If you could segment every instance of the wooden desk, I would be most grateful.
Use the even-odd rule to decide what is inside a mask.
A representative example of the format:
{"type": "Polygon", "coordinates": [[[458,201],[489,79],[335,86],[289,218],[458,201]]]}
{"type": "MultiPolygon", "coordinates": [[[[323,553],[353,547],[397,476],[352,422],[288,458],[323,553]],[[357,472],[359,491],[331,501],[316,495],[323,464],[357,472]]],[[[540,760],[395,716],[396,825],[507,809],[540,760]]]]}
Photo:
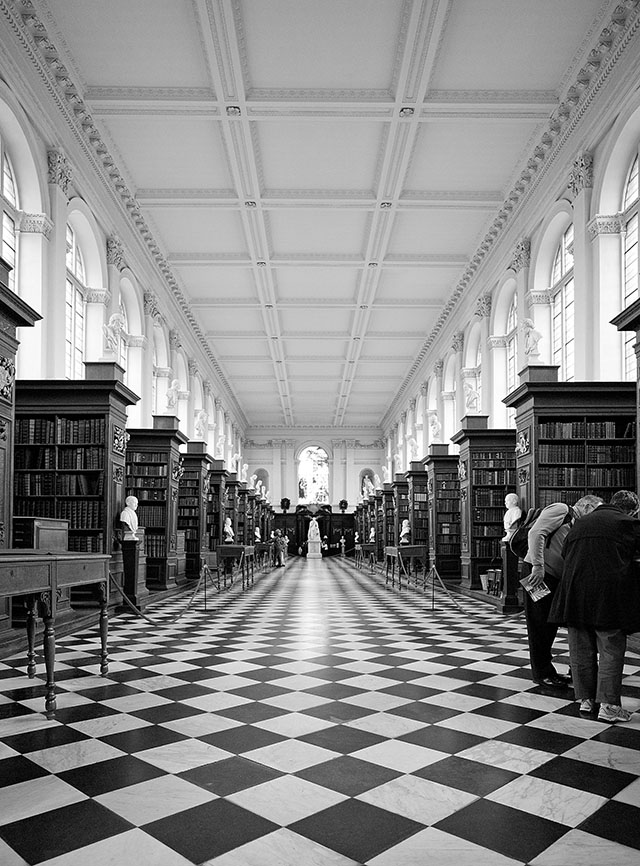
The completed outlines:
{"type": "Polygon", "coordinates": [[[105,676],[108,672],[107,636],[108,632],[109,555],[68,552],[58,552],[51,554],[41,550],[27,549],[0,549],[0,597],[27,596],[27,675],[32,678],[36,673],[35,648],[36,614],[40,615],[44,625],[43,644],[46,678],[45,713],[51,719],[56,709],[54,669],[55,663],[55,622],[59,589],[97,583],[100,603],[99,623],[101,643],[101,658],[100,673],[105,676]]]}
{"type": "Polygon", "coordinates": [[[266,572],[271,561],[273,546],[268,542],[256,542],[254,545],[254,553],[256,564],[266,572]]]}
{"type": "Polygon", "coordinates": [[[254,579],[255,547],[241,544],[223,544],[217,547],[217,553],[221,563],[221,567],[225,575],[225,587],[226,581],[227,567],[232,571],[234,561],[237,560],[242,576],[242,586],[243,590],[249,587],[249,580],[253,586],[254,579]]]}
{"type": "MultiPolygon", "coordinates": [[[[425,545],[404,545],[395,547],[385,547],[385,586],[389,580],[389,568],[391,564],[391,577],[392,587],[395,586],[395,575],[396,561],[398,564],[398,582],[399,588],[402,588],[401,578],[404,573],[408,588],[412,567],[414,564],[414,560],[419,560],[423,563],[422,578],[422,585],[425,586],[428,567],[428,547],[425,545]],[[409,567],[407,570],[405,563],[408,563],[409,567]]],[[[418,585],[417,575],[413,580],[418,585]]]]}

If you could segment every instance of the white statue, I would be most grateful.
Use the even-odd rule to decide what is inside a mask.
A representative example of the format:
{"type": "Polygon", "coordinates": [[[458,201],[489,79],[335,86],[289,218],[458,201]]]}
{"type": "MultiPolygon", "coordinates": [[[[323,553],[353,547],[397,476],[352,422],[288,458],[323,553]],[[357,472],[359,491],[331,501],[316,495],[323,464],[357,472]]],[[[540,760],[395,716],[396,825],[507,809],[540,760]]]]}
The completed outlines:
{"type": "Polygon", "coordinates": [[[356,545],[360,543],[359,535],[359,531],[355,531],[354,536],[354,542],[356,545]]]}
{"type": "Polygon", "coordinates": [[[208,430],[208,414],[204,410],[200,410],[197,415],[194,427],[195,429],[196,437],[200,439],[206,439],[208,430]]]}
{"type": "Polygon", "coordinates": [[[231,459],[231,467],[232,471],[237,472],[238,466],[239,461],[241,457],[241,453],[237,452],[235,453],[234,453],[231,459]]]}
{"type": "Polygon", "coordinates": [[[167,391],[166,398],[167,408],[171,409],[176,407],[179,394],[179,380],[176,378],[171,381],[171,383],[167,391]]]}
{"type": "Polygon", "coordinates": [[[257,497],[258,496],[262,496],[262,481],[258,479],[255,483],[255,488],[257,497]]]}
{"type": "Polygon", "coordinates": [[[371,495],[375,494],[375,489],[371,478],[366,474],[363,479],[363,498],[366,498],[371,495]]]}
{"type": "Polygon", "coordinates": [[[464,382],[465,406],[468,411],[475,414],[479,408],[479,392],[468,382],[464,382]]]}
{"type": "Polygon", "coordinates": [[[232,543],[235,536],[230,517],[226,517],[224,522],[223,533],[223,541],[226,543],[232,543]]]}
{"type": "Polygon", "coordinates": [[[388,467],[383,465],[382,469],[383,475],[383,483],[390,483],[391,480],[390,475],[390,471],[388,467]]]}
{"type": "Polygon", "coordinates": [[[400,534],[400,544],[405,545],[410,543],[410,525],[408,519],[404,519],[402,523],[400,534]]]}
{"type": "Polygon", "coordinates": [[[431,441],[435,443],[440,442],[441,426],[438,416],[435,411],[431,416],[430,424],[431,434],[431,441]]]}
{"type": "Polygon", "coordinates": [[[369,533],[369,543],[374,543],[375,541],[375,527],[371,525],[369,533]]]}
{"type": "Polygon", "coordinates": [[[254,542],[257,543],[261,542],[261,534],[259,526],[255,526],[254,533],[254,542]]]}
{"type": "Polygon", "coordinates": [[[111,352],[117,356],[119,352],[119,348],[121,337],[124,328],[125,320],[121,313],[115,313],[110,316],[108,324],[103,324],[103,331],[107,350],[111,352]]]}
{"type": "Polygon", "coordinates": [[[241,474],[241,481],[246,482],[247,480],[248,469],[248,465],[249,464],[245,463],[242,465],[241,474]]]}
{"type": "Polygon", "coordinates": [[[415,461],[418,457],[418,448],[419,448],[417,440],[413,437],[407,437],[407,442],[409,449],[410,459],[415,461]]]}
{"type": "Polygon", "coordinates": [[[125,506],[120,515],[120,521],[123,525],[124,531],[123,541],[137,541],[138,518],[136,512],[138,505],[138,499],[134,496],[128,496],[125,500],[125,506]]]}
{"type": "Polygon", "coordinates": [[[504,504],[506,509],[503,521],[505,534],[501,541],[508,541],[514,533],[521,518],[522,512],[519,502],[519,497],[514,493],[510,493],[505,496],[504,504]]]}
{"type": "Polygon", "coordinates": [[[308,541],[320,541],[320,537],[319,526],[316,518],[312,517],[309,524],[308,533],[308,541]]]}
{"type": "Polygon", "coordinates": [[[542,336],[541,332],[535,329],[533,319],[527,318],[523,320],[522,327],[524,334],[524,354],[530,359],[534,359],[539,357],[538,345],[542,336]]]}
{"type": "Polygon", "coordinates": [[[224,459],[224,450],[225,442],[226,438],[224,434],[221,434],[218,439],[216,444],[215,455],[215,459],[224,459]]]}
{"type": "Polygon", "coordinates": [[[256,489],[257,476],[258,475],[254,474],[250,477],[250,486],[251,488],[256,489]]]}
{"type": "Polygon", "coordinates": [[[379,475],[375,473],[374,478],[374,486],[375,490],[381,490],[382,488],[382,483],[379,475]]]}

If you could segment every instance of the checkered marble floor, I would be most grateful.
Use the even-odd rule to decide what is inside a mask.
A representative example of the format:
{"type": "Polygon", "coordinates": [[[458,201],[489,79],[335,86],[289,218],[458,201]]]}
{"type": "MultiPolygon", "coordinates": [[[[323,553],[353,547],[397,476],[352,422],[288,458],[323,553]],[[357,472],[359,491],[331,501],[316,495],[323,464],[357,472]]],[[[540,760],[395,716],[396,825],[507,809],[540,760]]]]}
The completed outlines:
{"type": "MultiPolygon", "coordinates": [[[[110,622],[110,674],[99,676],[97,629],[59,639],[57,649],[58,712],[54,721],[42,715],[44,689],[41,665],[36,680],[26,678],[22,657],[0,661],[0,863],[57,866],[187,866],[201,863],[216,866],[511,866],[636,865],[640,862],[640,711],[628,725],[614,726],[580,715],[569,691],[545,691],[529,680],[524,622],[499,616],[491,606],[460,597],[458,608],[447,594],[385,588],[383,579],[335,559],[295,560],[262,576],[244,594],[236,587],[203,605],[201,598],[177,621],[189,595],[147,609],[155,624],[125,613],[110,622]]],[[[624,705],[640,710],[640,657],[628,654],[625,670],[624,705]]],[[[563,634],[557,649],[567,655],[563,634]]]]}

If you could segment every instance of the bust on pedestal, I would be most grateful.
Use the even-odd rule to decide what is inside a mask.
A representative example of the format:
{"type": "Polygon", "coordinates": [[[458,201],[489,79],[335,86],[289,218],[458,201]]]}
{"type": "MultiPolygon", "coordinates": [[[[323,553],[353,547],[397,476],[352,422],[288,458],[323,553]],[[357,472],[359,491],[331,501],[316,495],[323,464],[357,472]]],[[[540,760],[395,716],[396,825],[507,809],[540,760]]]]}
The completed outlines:
{"type": "Polygon", "coordinates": [[[148,595],[146,584],[146,571],[144,553],[144,544],[139,546],[144,530],[139,529],[137,513],[138,499],[134,496],[128,496],[125,501],[125,507],[122,511],[119,518],[123,533],[121,546],[123,559],[123,592],[126,598],[138,609],[142,609],[144,600],[148,595]]]}
{"type": "Polygon", "coordinates": [[[308,541],[306,557],[310,559],[321,559],[321,540],[318,522],[316,518],[312,517],[309,524],[307,543],[308,541]]]}

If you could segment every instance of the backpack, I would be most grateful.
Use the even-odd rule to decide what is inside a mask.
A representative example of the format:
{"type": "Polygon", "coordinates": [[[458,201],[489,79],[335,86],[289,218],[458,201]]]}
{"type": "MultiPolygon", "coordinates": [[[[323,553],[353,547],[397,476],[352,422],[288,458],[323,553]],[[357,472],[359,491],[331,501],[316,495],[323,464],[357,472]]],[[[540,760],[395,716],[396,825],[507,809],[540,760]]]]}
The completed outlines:
{"type": "MultiPolygon", "coordinates": [[[[522,559],[526,556],[528,549],[528,536],[530,530],[542,512],[544,508],[530,508],[526,516],[507,543],[510,549],[518,558],[522,559]]],[[[562,521],[554,531],[547,536],[546,545],[548,547],[553,536],[558,529],[564,524],[572,521],[575,515],[572,507],[569,507],[567,513],[562,521]]]]}

